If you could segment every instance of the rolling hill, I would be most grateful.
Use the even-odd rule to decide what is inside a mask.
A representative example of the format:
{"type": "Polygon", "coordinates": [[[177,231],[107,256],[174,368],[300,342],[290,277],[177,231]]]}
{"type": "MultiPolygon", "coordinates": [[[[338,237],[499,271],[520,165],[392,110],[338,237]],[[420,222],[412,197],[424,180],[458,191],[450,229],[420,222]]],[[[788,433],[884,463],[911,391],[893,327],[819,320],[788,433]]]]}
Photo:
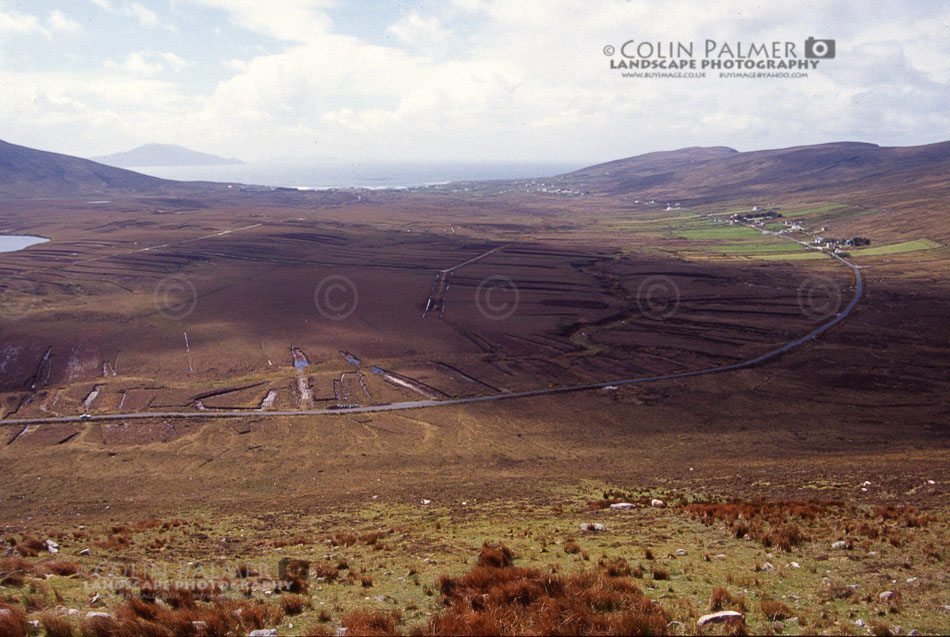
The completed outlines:
{"type": "Polygon", "coordinates": [[[151,167],[182,166],[231,165],[244,163],[237,159],[225,158],[210,154],[194,151],[177,145],[161,144],[147,144],[129,151],[91,158],[95,162],[122,168],[151,167]]]}
{"type": "Polygon", "coordinates": [[[0,197],[17,199],[130,195],[178,194],[225,190],[226,185],[201,182],[181,182],[161,179],[71,156],[37,150],[0,141],[0,197]]]}
{"type": "Polygon", "coordinates": [[[911,147],[885,147],[864,143],[843,142],[783,149],[743,152],[723,147],[693,148],[647,154],[597,165],[560,176],[559,184],[600,194],[627,195],[659,200],[710,201],[749,197],[796,194],[825,197],[847,194],[851,199],[894,203],[922,198],[938,199],[950,196],[950,142],[911,147]]]}

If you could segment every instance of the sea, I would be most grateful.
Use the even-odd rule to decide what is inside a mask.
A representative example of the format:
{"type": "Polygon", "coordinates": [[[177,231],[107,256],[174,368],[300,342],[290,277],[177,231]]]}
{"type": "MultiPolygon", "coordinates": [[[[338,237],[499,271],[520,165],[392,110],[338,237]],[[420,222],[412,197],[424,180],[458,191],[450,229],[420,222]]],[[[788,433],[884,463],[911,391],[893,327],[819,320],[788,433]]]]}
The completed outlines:
{"type": "Polygon", "coordinates": [[[142,167],[132,169],[138,172],[167,179],[190,181],[232,182],[250,185],[307,189],[353,188],[388,189],[417,187],[463,181],[523,179],[553,176],[583,168],[590,163],[542,162],[330,162],[321,163],[306,162],[288,162],[284,163],[252,163],[228,165],[195,166],[142,167]]]}

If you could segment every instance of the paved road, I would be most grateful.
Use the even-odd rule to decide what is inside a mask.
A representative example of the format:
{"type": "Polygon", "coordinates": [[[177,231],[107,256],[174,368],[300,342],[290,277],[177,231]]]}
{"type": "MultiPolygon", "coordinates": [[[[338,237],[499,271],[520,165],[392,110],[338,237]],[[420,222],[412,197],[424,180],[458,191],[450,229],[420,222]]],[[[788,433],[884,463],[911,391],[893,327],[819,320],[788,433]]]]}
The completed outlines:
{"type": "Polygon", "coordinates": [[[19,425],[114,421],[125,421],[138,419],[189,418],[203,419],[212,418],[231,418],[294,417],[320,415],[333,416],[439,407],[514,399],[545,395],[600,389],[610,387],[639,384],[733,371],[758,365],[816,338],[845,319],[858,303],[863,293],[863,280],[859,268],[839,255],[828,254],[850,268],[856,279],[855,294],[847,306],[830,320],[804,336],[755,358],[733,364],[684,372],[661,375],[620,379],[603,382],[453,399],[413,401],[347,408],[292,411],[211,410],[197,412],[150,412],[3,420],[0,425],[19,425]]]}

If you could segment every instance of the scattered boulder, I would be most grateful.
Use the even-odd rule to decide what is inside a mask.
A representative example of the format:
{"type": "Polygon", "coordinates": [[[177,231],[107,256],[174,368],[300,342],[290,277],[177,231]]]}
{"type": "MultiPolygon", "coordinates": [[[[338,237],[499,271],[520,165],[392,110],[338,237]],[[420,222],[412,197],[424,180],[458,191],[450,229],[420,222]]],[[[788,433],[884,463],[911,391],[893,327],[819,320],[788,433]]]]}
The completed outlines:
{"type": "Polygon", "coordinates": [[[880,593],[878,597],[881,602],[885,602],[890,601],[894,598],[894,591],[885,591],[880,593]]]}
{"type": "Polygon", "coordinates": [[[782,621],[775,621],[772,625],[773,631],[780,633],[784,630],[785,627],[782,621]]]}
{"type": "Polygon", "coordinates": [[[860,618],[856,620],[855,619],[854,623],[856,626],[863,627],[865,626],[865,623],[863,619],[860,618]]]}
{"type": "Polygon", "coordinates": [[[91,553],[90,549],[86,548],[79,551],[78,555],[81,556],[87,556],[91,555],[91,553]]]}
{"type": "Polygon", "coordinates": [[[655,508],[664,508],[667,504],[662,500],[655,498],[651,500],[651,506],[655,508]]]}
{"type": "Polygon", "coordinates": [[[624,502],[619,503],[615,503],[610,505],[610,509],[626,510],[635,508],[635,504],[624,502]]]}
{"type": "Polygon", "coordinates": [[[90,611],[86,613],[86,618],[107,618],[110,616],[109,613],[100,611],[90,611]]]}
{"type": "Polygon", "coordinates": [[[248,637],[276,637],[278,633],[277,629],[259,629],[251,631],[249,634],[248,632],[248,637]]]}
{"type": "Polygon", "coordinates": [[[199,620],[191,621],[191,625],[194,632],[199,633],[205,632],[207,629],[207,622],[199,620]]]}
{"type": "Polygon", "coordinates": [[[431,504],[431,500],[427,499],[422,499],[421,502],[422,505],[427,505],[431,504]]]}
{"type": "Polygon", "coordinates": [[[580,530],[586,532],[602,532],[606,530],[606,528],[603,524],[597,523],[582,523],[580,526],[580,530]]]}
{"type": "Polygon", "coordinates": [[[740,612],[728,610],[702,615],[697,622],[697,627],[701,628],[707,625],[722,623],[732,619],[744,620],[744,615],[740,612]]]}
{"type": "Polygon", "coordinates": [[[47,539],[45,543],[47,551],[52,554],[57,554],[59,551],[59,545],[55,542],[51,540],[47,539]]]}
{"type": "Polygon", "coordinates": [[[793,561],[788,564],[789,567],[797,569],[801,568],[800,564],[798,562],[794,561],[793,561]]]}
{"type": "Polygon", "coordinates": [[[773,571],[775,570],[775,566],[769,562],[765,562],[762,567],[762,570],[767,571],[773,571]]]}
{"type": "Polygon", "coordinates": [[[832,543],[831,548],[834,550],[843,550],[847,548],[847,543],[844,541],[836,541],[832,543]]]}

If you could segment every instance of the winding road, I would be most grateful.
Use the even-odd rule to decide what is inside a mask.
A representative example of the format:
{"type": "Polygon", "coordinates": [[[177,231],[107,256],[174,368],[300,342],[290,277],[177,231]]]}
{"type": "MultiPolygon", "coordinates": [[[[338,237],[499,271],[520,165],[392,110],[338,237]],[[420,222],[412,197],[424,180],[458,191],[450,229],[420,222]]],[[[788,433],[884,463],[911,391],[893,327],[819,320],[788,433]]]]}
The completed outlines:
{"type": "MultiPolygon", "coordinates": [[[[802,337],[787,343],[755,358],[732,364],[690,371],[651,376],[620,379],[602,382],[453,399],[411,401],[376,405],[330,409],[321,409],[294,411],[205,410],[198,412],[149,412],[89,415],[7,420],[0,421],[1,425],[30,425],[87,422],[124,421],[140,419],[187,418],[205,419],[210,418],[245,418],[318,416],[335,416],[439,407],[497,401],[632,385],[733,371],[758,365],[816,338],[841,322],[852,312],[863,294],[863,280],[858,266],[833,253],[826,253],[849,268],[855,276],[856,284],[854,296],[845,308],[830,320],[802,337]]],[[[806,243],[788,237],[783,237],[809,247],[806,243]]]]}

